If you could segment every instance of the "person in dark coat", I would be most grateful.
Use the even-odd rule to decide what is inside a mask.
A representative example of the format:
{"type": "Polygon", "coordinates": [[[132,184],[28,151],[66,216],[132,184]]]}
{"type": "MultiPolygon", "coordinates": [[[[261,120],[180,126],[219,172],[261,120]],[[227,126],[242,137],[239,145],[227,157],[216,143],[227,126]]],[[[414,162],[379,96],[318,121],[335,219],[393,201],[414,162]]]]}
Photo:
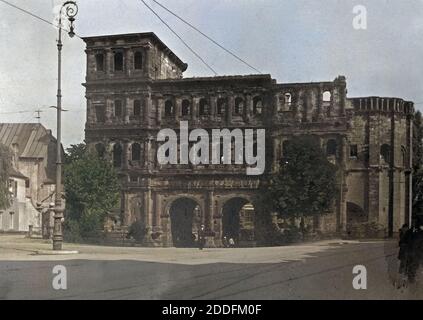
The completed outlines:
{"type": "Polygon", "coordinates": [[[203,250],[204,247],[206,242],[205,235],[205,226],[203,225],[201,225],[198,235],[198,241],[199,249],[202,250],[203,250]]]}

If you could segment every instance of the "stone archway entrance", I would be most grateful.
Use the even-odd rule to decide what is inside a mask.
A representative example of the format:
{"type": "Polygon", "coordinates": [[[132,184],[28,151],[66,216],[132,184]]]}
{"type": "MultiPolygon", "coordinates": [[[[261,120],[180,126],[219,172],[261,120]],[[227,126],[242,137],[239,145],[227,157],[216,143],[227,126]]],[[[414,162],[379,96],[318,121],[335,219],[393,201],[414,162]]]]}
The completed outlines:
{"type": "Polygon", "coordinates": [[[223,237],[232,238],[235,240],[236,245],[241,246],[253,246],[255,239],[254,229],[255,225],[255,212],[253,204],[243,198],[233,198],[226,202],[223,207],[222,216],[222,233],[223,237]]]}
{"type": "Polygon", "coordinates": [[[197,220],[200,215],[200,207],[197,202],[191,199],[187,198],[181,198],[174,201],[171,206],[169,212],[170,217],[171,221],[171,231],[173,243],[175,247],[195,247],[195,237],[192,236],[197,232],[197,220]]]}

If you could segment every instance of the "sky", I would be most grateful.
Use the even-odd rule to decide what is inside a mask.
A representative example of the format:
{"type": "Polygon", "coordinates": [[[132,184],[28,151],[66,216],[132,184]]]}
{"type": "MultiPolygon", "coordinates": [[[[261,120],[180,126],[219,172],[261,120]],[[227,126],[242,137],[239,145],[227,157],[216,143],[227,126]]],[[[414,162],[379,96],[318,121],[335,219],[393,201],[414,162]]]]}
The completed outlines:
{"type": "MultiPolygon", "coordinates": [[[[363,96],[382,96],[399,97],[416,102],[416,108],[423,109],[423,0],[168,0],[157,0],[187,20],[258,69],[263,73],[270,73],[279,83],[321,81],[333,81],[339,74],[347,77],[348,97],[363,96]],[[357,30],[353,28],[353,7],[363,5],[367,11],[367,30],[357,30]]],[[[34,111],[41,108],[41,123],[56,132],[55,110],[47,108],[56,104],[57,76],[57,29],[0,2],[0,122],[37,122],[34,111]]],[[[75,23],[77,35],[88,36],[153,31],[189,66],[184,77],[214,75],[138,0],[78,0],[79,12],[75,23]]],[[[85,112],[84,84],[86,67],[83,41],[76,37],[72,39],[65,36],[63,51],[63,107],[68,110],[63,116],[63,142],[65,146],[82,142],[84,138],[85,112]]],[[[256,73],[217,47],[162,9],[151,0],[145,0],[196,51],[221,75],[240,74],[251,74],[256,73]]],[[[53,22],[55,15],[54,7],[62,2],[58,0],[6,0],[20,7],[53,22]]]]}

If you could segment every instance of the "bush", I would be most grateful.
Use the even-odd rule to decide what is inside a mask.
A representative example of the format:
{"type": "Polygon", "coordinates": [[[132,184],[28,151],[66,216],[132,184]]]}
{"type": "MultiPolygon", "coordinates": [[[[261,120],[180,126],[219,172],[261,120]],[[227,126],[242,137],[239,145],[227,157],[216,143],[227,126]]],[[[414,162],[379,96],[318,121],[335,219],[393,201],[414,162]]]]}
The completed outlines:
{"type": "Polygon", "coordinates": [[[65,220],[64,227],[64,240],[67,242],[75,243],[82,242],[82,238],[81,236],[79,224],[77,221],[73,220],[65,220]]]}
{"type": "Polygon", "coordinates": [[[132,237],[134,239],[139,243],[143,242],[147,234],[148,230],[143,222],[137,220],[133,223],[131,225],[129,229],[128,237],[132,237]]]}

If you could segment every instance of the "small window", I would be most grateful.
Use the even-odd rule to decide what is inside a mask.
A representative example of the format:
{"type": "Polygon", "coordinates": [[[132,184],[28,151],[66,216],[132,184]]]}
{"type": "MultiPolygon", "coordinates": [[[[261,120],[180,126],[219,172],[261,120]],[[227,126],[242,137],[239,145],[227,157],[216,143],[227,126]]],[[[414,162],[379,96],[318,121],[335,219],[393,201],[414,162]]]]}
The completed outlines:
{"type": "Polygon", "coordinates": [[[141,161],[141,145],[138,143],[134,143],[132,146],[132,161],[141,161]]]}
{"type": "Polygon", "coordinates": [[[327,156],[336,156],[337,152],[337,142],[333,139],[332,139],[327,142],[326,152],[327,156]]]}
{"type": "Polygon", "coordinates": [[[350,157],[353,158],[358,158],[358,146],[356,145],[350,145],[350,157]]]}
{"type": "Polygon", "coordinates": [[[285,93],[284,98],[285,105],[290,106],[292,103],[292,94],[290,93],[285,93]]]}
{"type": "Polygon", "coordinates": [[[391,159],[390,150],[390,146],[386,144],[383,144],[380,151],[380,156],[381,160],[382,160],[387,164],[389,164],[391,159]]]}
{"type": "Polygon", "coordinates": [[[28,178],[25,182],[25,188],[28,189],[30,188],[30,181],[28,178]]]}
{"type": "Polygon", "coordinates": [[[173,116],[174,114],[174,108],[173,104],[171,100],[167,100],[165,103],[165,117],[169,117],[168,118],[173,116]]]}
{"type": "Polygon", "coordinates": [[[200,116],[206,116],[210,114],[210,108],[208,103],[206,99],[201,99],[200,102],[200,112],[199,110],[200,116]]]}
{"type": "Polygon", "coordinates": [[[114,70],[117,71],[123,71],[124,69],[123,57],[123,53],[121,52],[116,52],[114,55],[114,70]]]}
{"type": "Polygon", "coordinates": [[[105,68],[104,67],[104,54],[96,54],[95,58],[96,60],[96,71],[101,72],[103,72],[105,68]]]}
{"type": "Polygon", "coordinates": [[[137,70],[142,70],[143,68],[143,54],[140,52],[136,52],[134,55],[134,69],[137,70]]]}
{"type": "Polygon", "coordinates": [[[182,103],[182,116],[189,116],[191,113],[191,109],[189,100],[183,100],[182,103]]]}
{"type": "Polygon", "coordinates": [[[227,103],[227,99],[223,98],[219,98],[217,102],[217,113],[219,116],[223,116],[225,114],[226,110],[227,103]]]}
{"type": "Polygon", "coordinates": [[[123,109],[122,102],[121,100],[116,100],[115,103],[114,109],[114,113],[115,117],[119,118],[122,117],[123,113],[123,109]]]}
{"type": "Polygon", "coordinates": [[[133,115],[136,117],[142,116],[141,115],[142,104],[140,100],[135,100],[134,103],[133,115]]]}
{"type": "Polygon", "coordinates": [[[115,144],[113,148],[113,165],[115,168],[119,168],[122,167],[123,159],[122,161],[123,153],[122,146],[119,144],[115,144]]]}
{"type": "Polygon", "coordinates": [[[253,100],[253,114],[256,115],[261,115],[263,110],[263,103],[261,97],[255,97],[253,100]]]}
{"type": "Polygon", "coordinates": [[[235,105],[234,114],[237,115],[243,115],[244,111],[244,100],[242,98],[238,97],[235,101],[235,105]]]}
{"type": "Polygon", "coordinates": [[[96,107],[95,105],[96,119],[98,123],[104,123],[105,121],[105,106],[101,105],[97,105],[96,107]]]}
{"type": "Polygon", "coordinates": [[[323,102],[331,102],[332,98],[332,95],[330,91],[325,91],[323,94],[323,102]]]}

